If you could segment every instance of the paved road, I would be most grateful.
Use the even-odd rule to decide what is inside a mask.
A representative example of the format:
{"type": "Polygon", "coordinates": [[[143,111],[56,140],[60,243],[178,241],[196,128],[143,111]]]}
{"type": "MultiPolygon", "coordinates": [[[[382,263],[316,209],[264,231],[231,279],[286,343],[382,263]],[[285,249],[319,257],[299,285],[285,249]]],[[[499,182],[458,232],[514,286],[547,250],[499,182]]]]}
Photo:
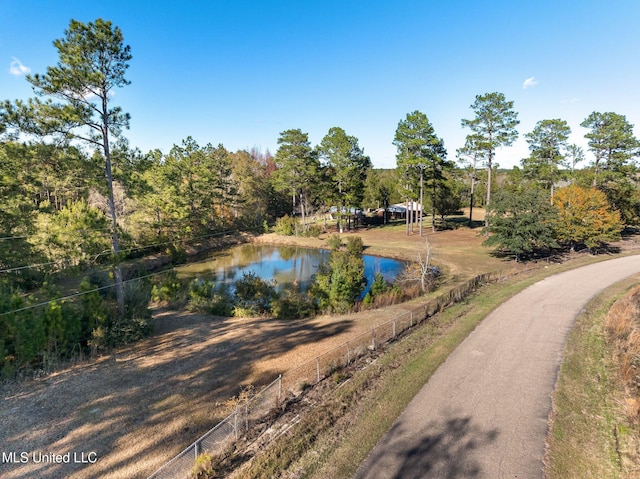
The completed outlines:
{"type": "Polygon", "coordinates": [[[606,287],[640,271],[640,256],[630,256],[587,266],[550,277],[531,286],[512,298],[488,316],[436,372],[362,464],[355,475],[356,479],[425,478],[452,479],[470,479],[543,478],[543,457],[551,407],[551,394],[554,388],[566,339],[576,317],[590,299],[606,287]]]}

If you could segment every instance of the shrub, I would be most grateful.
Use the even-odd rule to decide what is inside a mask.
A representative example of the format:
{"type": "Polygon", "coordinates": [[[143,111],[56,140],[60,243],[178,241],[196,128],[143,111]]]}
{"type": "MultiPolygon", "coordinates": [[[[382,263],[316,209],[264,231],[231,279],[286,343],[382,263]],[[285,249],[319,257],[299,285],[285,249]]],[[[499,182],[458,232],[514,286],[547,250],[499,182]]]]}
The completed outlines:
{"type": "Polygon", "coordinates": [[[98,289],[101,296],[110,298],[115,299],[115,287],[107,287],[113,285],[113,280],[110,273],[102,270],[95,269],[90,271],[87,277],[89,282],[93,288],[98,289]]]}
{"type": "Polygon", "coordinates": [[[370,290],[371,296],[377,296],[383,294],[389,287],[389,285],[384,278],[384,276],[379,272],[377,272],[374,277],[370,290]]]}
{"type": "Polygon", "coordinates": [[[165,253],[169,256],[171,263],[175,265],[177,264],[181,264],[185,263],[187,259],[187,255],[186,251],[183,247],[177,246],[172,243],[167,246],[165,253]]]}
{"type": "Polygon", "coordinates": [[[272,313],[279,319],[298,319],[312,317],[316,312],[316,305],[312,298],[307,294],[292,290],[285,290],[278,299],[275,300],[272,304],[272,313]]]}
{"type": "Polygon", "coordinates": [[[151,318],[151,312],[149,308],[149,304],[151,299],[151,287],[149,283],[141,278],[136,280],[126,282],[124,286],[124,293],[126,316],[128,318],[132,318],[136,317],[141,318],[151,318]]]}
{"type": "Polygon", "coordinates": [[[362,301],[364,305],[369,306],[373,303],[373,297],[371,294],[371,292],[367,292],[367,293],[363,299],[363,301],[362,301]]]}
{"type": "Polygon", "coordinates": [[[121,320],[110,327],[107,336],[107,342],[113,346],[125,345],[134,343],[148,336],[152,331],[152,325],[148,318],[141,318],[134,317],[121,320]]]}
{"type": "Polygon", "coordinates": [[[387,288],[383,291],[373,296],[369,291],[365,296],[360,304],[360,310],[375,309],[397,304],[413,298],[419,296],[421,292],[419,285],[414,284],[407,287],[401,288],[396,284],[392,285],[387,284],[387,288]]]}
{"type": "Polygon", "coordinates": [[[266,281],[253,272],[244,272],[242,278],[235,283],[235,301],[237,313],[233,316],[251,316],[264,314],[270,312],[271,308],[271,302],[277,298],[276,285],[274,280],[266,281]]]}
{"type": "Polygon", "coordinates": [[[278,234],[287,236],[291,236],[295,235],[296,229],[295,219],[289,216],[290,215],[286,215],[277,219],[274,230],[278,234]]]}
{"type": "Polygon", "coordinates": [[[313,224],[315,225],[310,225],[303,231],[302,236],[307,237],[318,238],[323,232],[323,230],[321,226],[317,225],[313,224]]]}
{"type": "Polygon", "coordinates": [[[210,477],[214,477],[216,473],[213,466],[214,461],[212,456],[206,453],[200,455],[196,458],[195,462],[191,470],[190,478],[195,479],[206,479],[210,477]]]}
{"type": "Polygon", "coordinates": [[[216,282],[199,279],[195,279],[190,283],[189,292],[189,299],[187,305],[189,311],[201,312],[221,316],[231,316],[233,312],[233,299],[227,290],[223,288],[216,289],[216,282]]]}
{"type": "Polygon", "coordinates": [[[329,235],[325,240],[331,251],[336,251],[340,249],[343,245],[341,237],[338,235],[329,235]]]}
{"type": "Polygon", "coordinates": [[[172,304],[180,301],[185,288],[183,282],[177,277],[177,273],[174,269],[159,278],[155,276],[154,283],[151,290],[151,299],[155,302],[166,302],[172,304]]]}
{"type": "Polygon", "coordinates": [[[364,245],[361,237],[357,236],[347,237],[346,247],[347,251],[352,255],[362,255],[364,249],[364,245]]]}
{"type": "Polygon", "coordinates": [[[321,309],[338,313],[344,313],[350,311],[353,307],[355,302],[362,292],[366,283],[366,279],[364,275],[364,262],[361,254],[352,254],[348,251],[335,250],[329,255],[329,260],[321,265],[312,285],[311,290],[314,297],[318,302],[321,309]]]}

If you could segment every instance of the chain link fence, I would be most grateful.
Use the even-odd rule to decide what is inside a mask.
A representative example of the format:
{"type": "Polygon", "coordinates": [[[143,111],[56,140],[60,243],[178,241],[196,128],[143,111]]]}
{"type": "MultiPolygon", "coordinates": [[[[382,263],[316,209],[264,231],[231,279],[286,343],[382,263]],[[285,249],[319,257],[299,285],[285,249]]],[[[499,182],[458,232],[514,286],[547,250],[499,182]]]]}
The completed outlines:
{"type": "Polygon", "coordinates": [[[424,305],[416,308],[373,328],[367,332],[351,338],[341,345],[285,373],[252,397],[238,404],[235,411],[146,479],[189,479],[196,460],[200,454],[217,455],[229,448],[246,432],[279,405],[283,397],[283,390],[297,395],[308,387],[318,383],[335,372],[348,365],[353,361],[384,344],[395,339],[399,335],[449,306],[462,300],[470,293],[482,285],[506,279],[506,275],[501,273],[488,273],[477,276],[463,284],[453,288],[424,305]]]}
{"type": "Polygon", "coordinates": [[[199,455],[206,453],[210,455],[222,454],[226,449],[232,446],[239,437],[251,428],[254,424],[265,416],[279,403],[282,392],[282,376],[279,377],[251,398],[239,404],[233,412],[214,427],[154,473],[147,479],[159,479],[190,478],[195,462],[199,455]]]}

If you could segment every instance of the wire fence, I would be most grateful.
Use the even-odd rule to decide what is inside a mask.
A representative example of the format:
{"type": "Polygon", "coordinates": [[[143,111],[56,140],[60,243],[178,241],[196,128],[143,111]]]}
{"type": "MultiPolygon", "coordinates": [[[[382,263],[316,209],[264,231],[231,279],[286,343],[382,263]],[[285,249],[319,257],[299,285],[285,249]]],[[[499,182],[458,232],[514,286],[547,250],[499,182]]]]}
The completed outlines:
{"type": "Polygon", "coordinates": [[[233,413],[228,416],[149,477],[155,479],[187,478],[191,477],[191,472],[198,457],[202,454],[216,455],[222,453],[236,441],[257,422],[270,412],[273,407],[279,403],[282,393],[282,375],[265,387],[258,393],[237,406],[233,413]]]}
{"type": "Polygon", "coordinates": [[[477,276],[463,284],[453,288],[424,305],[404,313],[395,318],[373,328],[367,332],[351,338],[343,344],[316,357],[290,370],[262,389],[256,395],[241,402],[232,413],[146,479],[186,479],[191,477],[195,462],[198,456],[205,453],[214,456],[224,452],[279,405],[284,397],[283,392],[298,394],[308,387],[316,384],[360,357],[395,339],[401,334],[453,304],[461,301],[469,294],[482,285],[500,281],[508,276],[503,273],[488,273],[477,276]]]}

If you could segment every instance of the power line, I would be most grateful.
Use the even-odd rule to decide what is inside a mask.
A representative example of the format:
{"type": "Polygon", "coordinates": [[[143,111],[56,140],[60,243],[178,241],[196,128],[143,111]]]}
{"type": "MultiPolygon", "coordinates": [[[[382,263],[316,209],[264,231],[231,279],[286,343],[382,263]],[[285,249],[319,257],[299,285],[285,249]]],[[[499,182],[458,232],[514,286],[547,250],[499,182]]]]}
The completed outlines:
{"type": "MultiPolygon", "coordinates": [[[[75,298],[78,297],[95,292],[115,287],[115,284],[114,284],[104,286],[81,292],[75,293],[54,299],[47,301],[27,306],[13,310],[0,313],[0,316],[3,316],[36,308],[41,306],[45,306],[49,304],[75,298]]],[[[139,281],[139,280],[154,276],[167,273],[175,269],[173,266],[171,268],[161,271],[149,274],[123,281],[123,284],[127,284],[134,281],[139,281]]]]}
{"type": "MultiPolygon", "coordinates": [[[[111,230],[108,228],[103,228],[99,229],[85,229],[79,230],[63,231],[62,233],[68,234],[77,233],[106,232],[111,230]]],[[[16,239],[23,239],[37,237],[43,234],[42,233],[34,233],[36,234],[28,235],[12,236],[0,237],[0,241],[16,239]]],[[[50,238],[54,236],[54,234],[49,234],[50,238]]],[[[46,237],[46,232],[44,234],[46,237]]]]}
{"type": "Polygon", "coordinates": [[[13,272],[40,267],[44,266],[57,264],[61,262],[62,261],[52,261],[54,262],[49,262],[31,265],[20,266],[18,267],[13,267],[0,270],[0,273],[8,273],[13,272]]]}
{"type": "MultiPolygon", "coordinates": [[[[124,249],[119,252],[124,253],[130,253],[136,251],[140,251],[158,246],[160,246],[177,243],[184,243],[226,234],[238,232],[238,230],[225,230],[225,231],[179,240],[166,241],[143,246],[124,249]]],[[[0,270],[0,273],[6,273],[15,272],[27,269],[37,268],[50,265],[61,264],[77,260],[77,258],[65,258],[56,261],[8,268],[0,270]]],[[[112,254],[111,250],[105,250],[96,255],[93,260],[95,262],[100,257],[107,254],[112,254]]],[[[92,230],[96,232],[101,230],[92,230]]]]}
{"type": "MultiPolygon", "coordinates": [[[[226,230],[224,231],[195,237],[182,239],[183,240],[174,240],[157,243],[143,246],[130,248],[121,250],[121,253],[126,252],[140,251],[141,250],[151,248],[157,246],[162,246],[170,244],[190,242],[198,240],[212,237],[226,234],[238,232],[240,230],[226,230]]],[[[111,251],[104,251],[97,256],[103,254],[111,251]]]]}
{"type": "MultiPolygon", "coordinates": [[[[95,288],[87,291],[80,292],[43,302],[10,311],[0,313],[0,316],[3,316],[47,305],[55,302],[62,301],[78,297],[87,294],[115,287],[115,284],[95,288]]],[[[123,281],[123,284],[127,284],[131,282],[166,273],[172,271],[176,268],[172,266],[171,268],[157,272],[152,273],[123,281]]],[[[210,237],[238,230],[229,230],[231,231],[217,233],[194,238],[195,239],[200,239],[206,237],[210,237]]],[[[52,263],[44,263],[48,265],[52,263]]],[[[1,269],[0,272],[4,272],[1,269]]]]}

